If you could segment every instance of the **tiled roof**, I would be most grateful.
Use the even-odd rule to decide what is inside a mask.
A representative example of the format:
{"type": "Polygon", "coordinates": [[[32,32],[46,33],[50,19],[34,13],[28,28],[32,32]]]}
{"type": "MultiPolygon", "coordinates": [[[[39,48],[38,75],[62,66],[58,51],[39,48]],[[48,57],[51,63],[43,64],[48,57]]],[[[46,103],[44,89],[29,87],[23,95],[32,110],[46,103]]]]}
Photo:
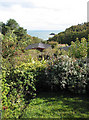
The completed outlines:
{"type": "Polygon", "coordinates": [[[32,44],[26,47],[26,50],[31,49],[37,49],[38,48],[45,49],[49,47],[51,47],[51,45],[40,43],[35,43],[37,44],[32,44]]]}

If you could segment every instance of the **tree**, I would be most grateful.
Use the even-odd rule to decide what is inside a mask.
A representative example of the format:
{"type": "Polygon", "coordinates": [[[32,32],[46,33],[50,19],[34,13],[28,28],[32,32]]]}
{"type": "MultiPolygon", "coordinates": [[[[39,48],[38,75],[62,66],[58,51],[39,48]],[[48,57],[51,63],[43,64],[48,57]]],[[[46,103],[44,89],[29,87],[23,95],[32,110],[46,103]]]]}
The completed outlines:
{"type": "Polygon", "coordinates": [[[0,22],[0,27],[1,31],[0,32],[2,32],[2,34],[5,34],[6,31],[5,24],[6,23],[0,22]]]}
{"type": "Polygon", "coordinates": [[[6,33],[5,36],[3,34],[2,45],[2,56],[5,58],[13,56],[17,48],[16,45],[17,41],[17,37],[16,36],[13,32],[14,31],[10,31],[6,33]]]}
{"type": "Polygon", "coordinates": [[[71,47],[69,49],[69,56],[76,58],[85,58],[87,55],[87,42],[85,38],[82,38],[80,42],[78,38],[77,38],[75,42],[72,41],[71,43],[71,47]]]}
{"type": "Polygon", "coordinates": [[[87,56],[89,59],[89,35],[88,33],[88,37],[87,48],[87,56]]]}
{"type": "Polygon", "coordinates": [[[48,41],[57,41],[58,43],[65,44],[69,44],[70,45],[72,40],[74,43],[76,41],[76,37],[77,39],[78,37],[80,42],[82,37],[83,39],[83,37],[87,39],[88,38],[89,30],[89,21],[88,23],[80,24],[74,26],[70,26],[72,27],[66,29],[64,32],[61,32],[55,35],[51,38],[50,37],[48,41]]]}
{"type": "Polygon", "coordinates": [[[4,35],[9,31],[14,30],[14,31],[19,28],[19,24],[13,19],[9,19],[6,24],[2,22],[1,22],[0,26],[2,26],[2,34],[4,35]]]}
{"type": "Polygon", "coordinates": [[[49,42],[47,43],[50,44],[52,48],[55,48],[53,47],[58,46],[58,42],[54,41],[49,42]]]}
{"type": "Polygon", "coordinates": [[[19,24],[13,19],[9,19],[6,24],[6,26],[10,27],[11,30],[15,30],[19,28],[19,24]]]}
{"type": "Polygon", "coordinates": [[[32,39],[33,39],[31,43],[34,44],[35,43],[39,43],[43,41],[43,40],[37,37],[33,37],[32,39]]]}
{"type": "Polygon", "coordinates": [[[27,30],[22,27],[19,27],[19,28],[14,31],[14,32],[17,36],[18,41],[20,41],[22,39],[26,37],[27,31],[27,30]]]}

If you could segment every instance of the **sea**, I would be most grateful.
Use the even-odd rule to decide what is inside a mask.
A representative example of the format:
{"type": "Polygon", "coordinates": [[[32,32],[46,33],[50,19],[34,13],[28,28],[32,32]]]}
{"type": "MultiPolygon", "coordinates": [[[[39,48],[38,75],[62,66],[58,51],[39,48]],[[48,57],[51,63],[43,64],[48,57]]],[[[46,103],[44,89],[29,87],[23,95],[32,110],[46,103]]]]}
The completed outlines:
{"type": "Polygon", "coordinates": [[[27,33],[33,37],[37,37],[43,40],[48,40],[49,38],[55,36],[53,35],[49,35],[52,33],[57,34],[63,31],[59,30],[28,30],[27,33]]]}

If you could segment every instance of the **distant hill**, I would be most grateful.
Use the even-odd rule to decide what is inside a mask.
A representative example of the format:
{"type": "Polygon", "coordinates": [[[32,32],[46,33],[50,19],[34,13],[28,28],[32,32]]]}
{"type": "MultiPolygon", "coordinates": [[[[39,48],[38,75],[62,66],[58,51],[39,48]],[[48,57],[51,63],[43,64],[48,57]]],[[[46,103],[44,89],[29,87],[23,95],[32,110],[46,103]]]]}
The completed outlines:
{"type": "Polygon", "coordinates": [[[72,25],[69,29],[68,27],[64,32],[61,32],[55,35],[51,38],[50,37],[48,41],[57,41],[58,43],[65,44],[69,44],[70,46],[71,42],[72,41],[76,41],[76,38],[79,38],[79,40],[84,37],[87,39],[88,38],[89,30],[89,21],[88,23],[84,23],[73,26],[72,25]]]}

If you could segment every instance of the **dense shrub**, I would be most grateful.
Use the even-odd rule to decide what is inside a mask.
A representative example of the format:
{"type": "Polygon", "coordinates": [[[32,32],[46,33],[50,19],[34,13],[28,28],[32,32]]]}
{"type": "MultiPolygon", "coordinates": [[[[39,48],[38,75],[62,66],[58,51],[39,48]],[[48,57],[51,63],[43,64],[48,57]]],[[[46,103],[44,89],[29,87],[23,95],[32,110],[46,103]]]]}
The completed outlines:
{"type": "Polygon", "coordinates": [[[46,88],[46,90],[57,91],[61,89],[63,89],[71,91],[75,93],[85,93],[86,91],[86,86],[88,85],[88,81],[89,71],[87,68],[87,67],[86,63],[83,63],[83,61],[70,58],[67,56],[60,56],[59,58],[53,61],[48,63],[48,67],[46,69],[43,73],[41,72],[40,76],[37,78],[41,78],[39,80],[39,89],[40,87],[42,88],[46,88]]]}
{"type": "Polygon", "coordinates": [[[2,113],[3,118],[20,118],[22,116],[23,112],[27,106],[30,102],[30,100],[36,96],[36,90],[35,85],[36,79],[35,81],[36,76],[45,66],[45,61],[40,61],[42,62],[36,61],[34,61],[30,63],[24,63],[19,66],[17,66],[8,71],[4,68],[2,68],[3,72],[2,77],[2,101],[3,111],[3,115],[2,113]]]}
{"type": "Polygon", "coordinates": [[[31,73],[29,73],[29,76],[27,72],[23,72],[22,74],[22,71],[14,70],[12,70],[9,74],[3,81],[3,85],[2,89],[3,87],[2,96],[2,102],[3,108],[6,107],[4,108],[9,108],[5,110],[5,109],[2,110],[6,112],[5,113],[3,112],[4,113],[3,116],[3,117],[8,118],[14,118],[12,117],[18,118],[22,113],[22,112],[25,108],[28,103],[29,103],[30,99],[32,99],[35,95],[34,91],[35,93],[34,79],[31,73]]]}

